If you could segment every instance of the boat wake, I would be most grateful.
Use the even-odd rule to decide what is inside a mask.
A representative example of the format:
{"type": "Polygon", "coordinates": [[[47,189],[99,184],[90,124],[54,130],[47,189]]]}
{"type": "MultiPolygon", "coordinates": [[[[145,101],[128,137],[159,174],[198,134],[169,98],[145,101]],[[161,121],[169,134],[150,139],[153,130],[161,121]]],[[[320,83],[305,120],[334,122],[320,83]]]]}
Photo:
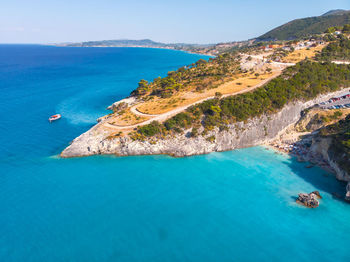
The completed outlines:
{"type": "Polygon", "coordinates": [[[68,122],[73,125],[92,125],[96,123],[98,118],[106,114],[106,110],[103,108],[98,108],[94,107],[94,103],[92,98],[82,99],[84,98],[80,97],[72,97],[63,101],[56,106],[56,111],[61,113],[68,122]]]}

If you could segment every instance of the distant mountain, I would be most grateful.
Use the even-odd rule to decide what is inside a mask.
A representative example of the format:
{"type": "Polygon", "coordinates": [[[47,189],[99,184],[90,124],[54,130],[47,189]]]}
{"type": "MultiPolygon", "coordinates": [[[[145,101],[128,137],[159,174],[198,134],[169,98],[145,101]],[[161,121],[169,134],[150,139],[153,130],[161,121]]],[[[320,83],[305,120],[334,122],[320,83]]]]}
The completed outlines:
{"type": "Polygon", "coordinates": [[[83,47],[143,47],[166,48],[172,48],[176,49],[198,47],[207,47],[212,45],[189,44],[181,43],[169,44],[157,42],[153,41],[149,39],[135,40],[123,39],[119,39],[121,40],[109,40],[95,41],[91,41],[76,43],[67,43],[59,44],[59,46],[83,47]]]}
{"type": "Polygon", "coordinates": [[[324,32],[328,28],[334,26],[342,26],[345,24],[350,24],[350,11],[344,10],[332,10],[320,16],[314,17],[310,17],[301,19],[297,19],[280,26],[276,28],[257,38],[258,41],[275,40],[288,40],[301,38],[307,36],[314,34],[319,34],[324,32]]]}
{"type": "Polygon", "coordinates": [[[348,10],[338,9],[334,10],[331,10],[322,15],[322,16],[337,15],[341,15],[346,13],[349,12],[348,10]]]}
{"type": "Polygon", "coordinates": [[[112,40],[92,41],[83,42],[77,43],[73,43],[63,44],[61,45],[70,46],[86,47],[101,46],[106,46],[104,47],[113,46],[118,46],[122,47],[133,46],[163,46],[163,44],[161,43],[155,42],[149,39],[138,40],[134,40],[123,39],[119,40],[112,40]]]}
{"type": "Polygon", "coordinates": [[[111,40],[91,41],[75,43],[68,43],[54,44],[58,46],[81,47],[137,47],[173,49],[211,55],[216,55],[221,53],[235,50],[252,45],[257,41],[264,41],[287,40],[297,39],[315,34],[320,34],[326,31],[327,28],[335,26],[342,26],[346,24],[350,24],[350,10],[335,9],[337,10],[331,10],[320,16],[299,19],[293,20],[274,29],[257,38],[244,41],[232,42],[213,44],[197,44],[175,43],[166,43],[156,42],[150,39],[132,40],[127,39],[111,40]]]}

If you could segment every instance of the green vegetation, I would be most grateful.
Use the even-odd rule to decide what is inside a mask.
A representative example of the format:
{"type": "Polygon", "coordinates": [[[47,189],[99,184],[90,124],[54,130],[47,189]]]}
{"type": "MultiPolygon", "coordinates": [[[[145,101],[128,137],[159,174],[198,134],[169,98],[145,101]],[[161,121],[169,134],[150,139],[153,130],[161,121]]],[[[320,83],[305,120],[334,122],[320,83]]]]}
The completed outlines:
{"type": "Polygon", "coordinates": [[[323,93],[335,91],[343,87],[350,85],[350,65],[338,65],[331,63],[318,63],[305,60],[293,67],[287,68],[282,75],[274,79],[262,87],[252,92],[242,94],[221,99],[217,98],[211,99],[199,104],[192,106],[185,111],[169,119],[163,124],[157,124],[156,128],[149,125],[138,128],[138,133],[142,136],[151,136],[157,134],[161,134],[165,135],[174,132],[181,132],[185,129],[195,126],[195,127],[204,126],[205,132],[218,126],[223,131],[227,125],[235,122],[244,121],[260,115],[273,113],[279,110],[289,102],[296,100],[310,100],[323,93]]]}
{"type": "Polygon", "coordinates": [[[350,33],[350,24],[346,24],[346,26],[345,24],[342,30],[343,33],[350,33]]]}
{"type": "Polygon", "coordinates": [[[338,119],[344,114],[340,111],[336,111],[332,114],[334,115],[329,116],[333,119],[338,119]]]}
{"type": "Polygon", "coordinates": [[[259,41],[264,40],[284,40],[297,39],[310,36],[311,35],[324,33],[328,28],[333,27],[342,26],[346,24],[350,24],[350,11],[345,11],[342,13],[338,13],[327,15],[306,18],[294,20],[276,28],[257,38],[259,41]]]}
{"type": "Polygon", "coordinates": [[[198,91],[199,92],[206,89],[216,87],[220,84],[230,79],[240,71],[239,62],[239,56],[235,53],[227,53],[214,58],[210,58],[208,61],[201,59],[187,67],[182,67],[175,71],[168,72],[167,76],[163,78],[157,78],[152,82],[150,83],[145,80],[141,80],[137,89],[132,92],[132,95],[139,96],[148,96],[171,97],[176,92],[186,90],[198,91]]]}
{"type": "Polygon", "coordinates": [[[345,119],[341,120],[336,123],[321,129],[318,135],[323,138],[328,138],[332,141],[328,152],[329,152],[332,160],[336,161],[340,168],[344,170],[350,174],[350,161],[349,163],[350,155],[350,114],[345,119]]]}
{"type": "Polygon", "coordinates": [[[139,127],[138,129],[139,133],[140,133],[144,135],[149,137],[154,136],[154,135],[159,133],[160,132],[162,127],[160,123],[156,121],[154,121],[149,124],[144,126],[139,127]]]}
{"type": "Polygon", "coordinates": [[[343,33],[350,33],[350,24],[346,24],[343,26],[333,26],[328,28],[325,32],[325,33],[332,34],[336,32],[337,31],[339,31],[343,33]]]}
{"type": "Polygon", "coordinates": [[[350,40],[346,38],[342,37],[340,40],[331,43],[322,50],[321,54],[316,57],[321,61],[343,60],[350,60],[350,40]]]}

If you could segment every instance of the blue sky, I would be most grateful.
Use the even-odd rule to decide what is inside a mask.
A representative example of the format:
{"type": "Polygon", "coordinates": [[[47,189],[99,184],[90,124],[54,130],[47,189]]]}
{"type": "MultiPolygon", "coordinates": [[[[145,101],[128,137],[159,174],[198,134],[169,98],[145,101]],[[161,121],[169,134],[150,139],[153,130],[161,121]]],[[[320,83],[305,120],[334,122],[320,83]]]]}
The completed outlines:
{"type": "Polygon", "coordinates": [[[244,40],[258,36],[275,27],[296,18],[320,15],[332,9],[350,9],[350,0],[295,0],[291,1],[273,0],[177,0],[170,1],[160,0],[59,0],[6,0],[1,2],[0,13],[0,43],[41,43],[96,40],[113,39],[140,39],[149,38],[156,41],[167,42],[209,43],[240,40],[244,40]]]}

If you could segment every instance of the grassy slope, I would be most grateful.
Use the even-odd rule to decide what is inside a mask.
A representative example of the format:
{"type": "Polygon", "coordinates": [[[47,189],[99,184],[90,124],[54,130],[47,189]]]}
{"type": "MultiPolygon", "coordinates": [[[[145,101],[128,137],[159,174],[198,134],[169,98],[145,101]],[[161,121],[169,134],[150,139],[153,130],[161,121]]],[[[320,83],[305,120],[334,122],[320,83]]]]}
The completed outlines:
{"type": "Polygon", "coordinates": [[[228,124],[249,119],[267,113],[272,113],[278,111],[286,104],[294,100],[308,100],[313,98],[320,94],[334,91],[346,86],[350,86],[350,66],[346,65],[337,65],[330,63],[321,64],[316,62],[304,61],[286,70],[283,75],[274,79],[264,86],[252,92],[238,95],[221,99],[212,99],[191,107],[184,112],[177,115],[169,119],[162,124],[158,123],[152,123],[138,128],[138,134],[142,136],[152,136],[157,134],[161,134],[165,135],[174,132],[180,132],[184,129],[192,127],[198,128],[201,124],[206,130],[210,130],[215,127],[219,127],[224,130],[228,124]]]}
{"type": "Polygon", "coordinates": [[[321,61],[343,60],[346,61],[350,60],[350,40],[346,38],[344,38],[340,40],[335,42],[330,43],[329,45],[322,50],[321,54],[317,56],[321,61]]]}
{"type": "Polygon", "coordinates": [[[282,40],[287,40],[305,37],[314,34],[319,34],[325,32],[329,27],[338,26],[342,26],[350,23],[350,11],[340,15],[330,15],[297,19],[280,26],[276,28],[257,38],[259,40],[275,40],[273,39],[282,40]]]}

